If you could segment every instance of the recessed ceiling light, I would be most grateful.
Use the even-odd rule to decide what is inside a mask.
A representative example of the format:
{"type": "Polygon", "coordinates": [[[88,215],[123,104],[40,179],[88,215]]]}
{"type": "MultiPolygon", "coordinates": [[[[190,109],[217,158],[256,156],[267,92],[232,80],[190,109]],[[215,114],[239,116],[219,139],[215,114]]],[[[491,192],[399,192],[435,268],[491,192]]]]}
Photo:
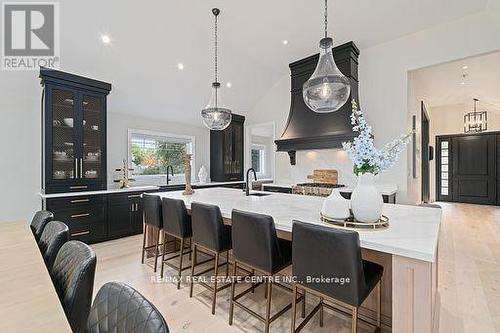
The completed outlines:
{"type": "Polygon", "coordinates": [[[282,41],[283,45],[287,45],[288,44],[288,40],[284,40],[282,41]]]}
{"type": "Polygon", "coordinates": [[[231,82],[227,82],[226,85],[228,88],[231,88],[232,86],[231,82]]]}
{"type": "Polygon", "coordinates": [[[109,35],[104,34],[102,35],[101,36],[101,42],[104,44],[109,44],[111,43],[111,39],[109,35]]]}
{"type": "Polygon", "coordinates": [[[179,63],[178,62],[177,67],[179,70],[183,70],[184,68],[184,67],[183,63],[179,63]]]}
{"type": "Polygon", "coordinates": [[[468,69],[468,67],[469,66],[465,65],[461,68],[464,70],[468,69]]]}

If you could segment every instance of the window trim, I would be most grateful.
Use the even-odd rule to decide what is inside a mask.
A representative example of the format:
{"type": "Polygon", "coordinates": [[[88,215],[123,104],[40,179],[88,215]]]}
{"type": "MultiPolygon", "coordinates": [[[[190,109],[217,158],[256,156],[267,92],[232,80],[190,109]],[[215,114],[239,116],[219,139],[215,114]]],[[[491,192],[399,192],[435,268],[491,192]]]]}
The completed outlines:
{"type": "MultiPolygon", "coordinates": [[[[260,162],[261,166],[261,170],[260,172],[256,172],[256,174],[261,176],[265,175],[267,170],[266,165],[267,146],[263,144],[256,143],[252,143],[251,146],[251,150],[261,150],[263,151],[262,158],[260,162]]],[[[250,160],[251,158],[251,153],[250,155],[250,160]]],[[[250,163],[252,163],[251,160],[250,163]]]]}
{"type": "MultiPolygon", "coordinates": [[[[191,140],[192,148],[191,171],[191,178],[194,179],[195,177],[196,163],[196,153],[195,155],[196,147],[195,136],[185,135],[152,130],[137,129],[129,128],[127,132],[127,163],[129,168],[132,168],[131,151],[131,139],[134,134],[155,136],[162,137],[178,139],[186,139],[191,140]]],[[[154,175],[134,175],[134,179],[151,179],[155,177],[159,177],[166,176],[166,174],[158,174],[154,175]]],[[[173,178],[178,178],[185,175],[183,174],[174,174],[173,178]]]]}

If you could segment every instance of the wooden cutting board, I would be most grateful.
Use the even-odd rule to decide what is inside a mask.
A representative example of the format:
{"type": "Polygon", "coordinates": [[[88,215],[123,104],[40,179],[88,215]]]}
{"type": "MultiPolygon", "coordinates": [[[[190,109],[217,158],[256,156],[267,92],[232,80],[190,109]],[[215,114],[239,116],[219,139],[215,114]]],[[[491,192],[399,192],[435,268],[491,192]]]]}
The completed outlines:
{"type": "Polygon", "coordinates": [[[338,182],[338,174],[337,170],[333,169],[315,169],[317,170],[313,170],[313,174],[307,176],[307,179],[311,179],[314,183],[320,183],[337,184],[338,182]]]}

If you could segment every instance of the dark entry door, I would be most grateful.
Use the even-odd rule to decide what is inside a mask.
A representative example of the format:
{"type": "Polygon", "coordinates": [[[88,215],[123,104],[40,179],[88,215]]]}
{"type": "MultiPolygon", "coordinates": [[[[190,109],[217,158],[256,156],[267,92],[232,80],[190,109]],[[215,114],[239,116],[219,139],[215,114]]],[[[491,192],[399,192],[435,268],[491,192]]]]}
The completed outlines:
{"type": "Polygon", "coordinates": [[[496,176],[496,135],[482,135],[477,135],[457,136],[451,138],[452,152],[452,159],[451,163],[452,171],[452,201],[482,204],[495,204],[497,187],[496,176]]]}

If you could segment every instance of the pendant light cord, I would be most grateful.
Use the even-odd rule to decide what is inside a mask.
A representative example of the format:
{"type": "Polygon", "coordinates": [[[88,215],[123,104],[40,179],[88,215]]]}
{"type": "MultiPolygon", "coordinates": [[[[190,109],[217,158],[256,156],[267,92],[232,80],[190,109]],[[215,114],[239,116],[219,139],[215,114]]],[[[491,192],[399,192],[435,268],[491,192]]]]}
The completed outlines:
{"type": "Polygon", "coordinates": [[[324,19],[324,26],[325,24],[324,31],[324,37],[327,38],[328,32],[328,0],[325,0],[325,4],[324,19]]]}
{"type": "Polygon", "coordinates": [[[215,15],[215,27],[214,31],[215,45],[215,58],[214,56],[215,69],[214,67],[215,73],[214,72],[215,81],[213,82],[218,82],[218,17],[219,16],[215,15]]]}

